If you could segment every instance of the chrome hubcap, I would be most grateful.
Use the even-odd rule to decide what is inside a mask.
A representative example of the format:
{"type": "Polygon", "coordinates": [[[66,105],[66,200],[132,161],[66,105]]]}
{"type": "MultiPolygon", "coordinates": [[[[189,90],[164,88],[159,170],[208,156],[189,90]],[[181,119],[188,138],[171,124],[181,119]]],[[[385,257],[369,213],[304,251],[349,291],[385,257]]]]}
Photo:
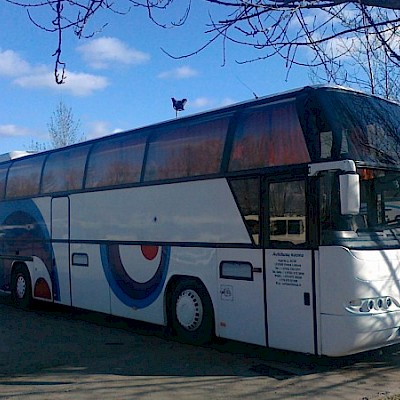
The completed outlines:
{"type": "Polygon", "coordinates": [[[177,300],[176,305],[176,313],[179,324],[189,331],[194,331],[199,328],[203,319],[203,308],[201,300],[198,294],[194,290],[188,289],[181,293],[177,300]]]}
{"type": "Polygon", "coordinates": [[[24,298],[26,291],[26,282],[23,276],[22,275],[18,275],[16,281],[16,294],[19,299],[20,299],[24,298]]]}

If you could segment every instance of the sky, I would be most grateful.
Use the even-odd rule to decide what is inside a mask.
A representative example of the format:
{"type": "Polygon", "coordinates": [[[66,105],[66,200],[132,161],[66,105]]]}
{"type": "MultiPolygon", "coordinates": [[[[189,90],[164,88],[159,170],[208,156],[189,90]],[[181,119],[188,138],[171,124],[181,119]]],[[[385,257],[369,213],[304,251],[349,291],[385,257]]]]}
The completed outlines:
{"type": "MultiPolygon", "coordinates": [[[[251,59],[258,54],[248,47],[228,43],[224,53],[222,41],[217,41],[199,53],[190,57],[175,59],[168,55],[181,56],[195,51],[208,41],[205,32],[211,6],[202,1],[196,1],[184,26],[164,29],[150,21],[145,11],[135,8],[127,13],[102,12],[91,22],[86,33],[92,37],[79,39],[70,32],[64,34],[61,60],[66,62],[66,82],[62,86],[55,83],[53,73],[55,60],[53,56],[58,40],[56,34],[39,29],[29,19],[25,9],[0,1],[0,18],[2,25],[0,35],[0,154],[18,150],[29,150],[33,143],[49,143],[48,125],[60,101],[72,110],[75,121],[80,123],[80,133],[90,139],[144,126],[175,118],[171,97],[188,100],[180,116],[185,116],[251,99],[255,94],[259,97],[293,89],[310,84],[309,71],[305,68],[292,68],[288,74],[284,61],[278,58],[242,64],[236,62],[251,59]]],[[[52,16],[48,10],[35,10],[32,15],[36,22],[47,26],[52,16]]],[[[179,19],[183,8],[176,7],[160,17],[163,22],[179,19]]]]}

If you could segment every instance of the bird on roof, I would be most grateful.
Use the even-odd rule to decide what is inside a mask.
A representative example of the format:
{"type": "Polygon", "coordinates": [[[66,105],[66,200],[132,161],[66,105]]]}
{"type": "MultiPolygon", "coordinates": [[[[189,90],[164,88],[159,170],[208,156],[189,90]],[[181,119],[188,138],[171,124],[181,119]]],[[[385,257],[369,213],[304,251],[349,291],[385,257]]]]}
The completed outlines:
{"type": "Polygon", "coordinates": [[[179,111],[183,111],[184,109],[184,107],[187,101],[187,99],[177,100],[176,99],[172,97],[171,99],[172,101],[173,107],[177,112],[179,111]]]}

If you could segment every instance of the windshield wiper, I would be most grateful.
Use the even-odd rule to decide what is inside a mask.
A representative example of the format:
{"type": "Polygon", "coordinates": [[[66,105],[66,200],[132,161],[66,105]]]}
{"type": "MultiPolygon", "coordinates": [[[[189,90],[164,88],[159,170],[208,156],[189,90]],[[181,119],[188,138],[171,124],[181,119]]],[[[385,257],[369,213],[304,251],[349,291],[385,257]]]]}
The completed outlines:
{"type": "Polygon", "coordinates": [[[363,146],[375,152],[377,152],[382,159],[382,161],[385,161],[389,163],[396,164],[397,164],[397,162],[394,157],[393,157],[381,150],[369,144],[363,143],[359,143],[363,146]]]}
{"type": "Polygon", "coordinates": [[[394,229],[400,228],[400,219],[395,219],[393,220],[387,221],[383,223],[368,227],[362,228],[358,228],[356,232],[361,232],[359,233],[366,232],[383,232],[384,230],[388,230],[390,231],[394,229]]]}
{"type": "Polygon", "coordinates": [[[399,218],[383,222],[379,224],[373,226],[369,226],[364,228],[358,228],[356,232],[382,232],[386,230],[390,230],[400,228],[400,220],[399,218]]]}

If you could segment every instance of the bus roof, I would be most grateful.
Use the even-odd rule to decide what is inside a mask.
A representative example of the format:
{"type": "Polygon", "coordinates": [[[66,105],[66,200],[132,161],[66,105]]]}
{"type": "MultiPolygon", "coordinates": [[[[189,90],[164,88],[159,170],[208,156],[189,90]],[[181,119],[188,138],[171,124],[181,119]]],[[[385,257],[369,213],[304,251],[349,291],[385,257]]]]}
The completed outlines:
{"type": "Polygon", "coordinates": [[[29,155],[36,154],[36,152],[34,151],[11,151],[11,152],[0,154],[0,163],[3,162],[12,160],[17,158],[24,157],[29,155]]]}

